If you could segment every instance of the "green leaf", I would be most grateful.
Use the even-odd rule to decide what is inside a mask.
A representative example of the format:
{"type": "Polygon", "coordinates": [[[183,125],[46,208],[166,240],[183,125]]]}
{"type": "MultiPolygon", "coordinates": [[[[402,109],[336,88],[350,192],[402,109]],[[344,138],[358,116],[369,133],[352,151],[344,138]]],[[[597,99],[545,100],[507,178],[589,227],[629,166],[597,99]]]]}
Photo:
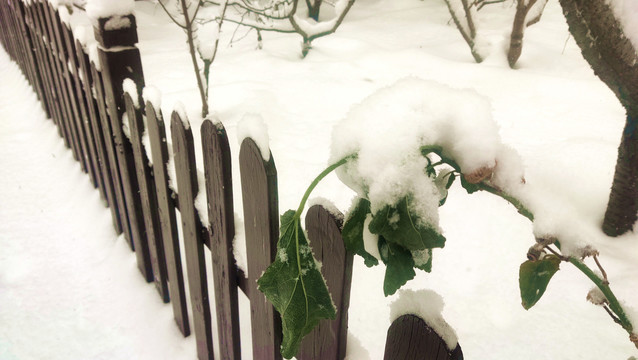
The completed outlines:
{"type": "Polygon", "coordinates": [[[278,242],[276,259],[266,270],[258,282],[258,287],[281,315],[283,332],[283,339],[280,353],[286,358],[291,358],[297,353],[300,342],[322,319],[335,319],[336,311],[325,283],[302,230],[299,219],[294,211],[289,210],[281,218],[281,236],[278,242]]]}
{"type": "Polygon", "coordinates": [[[549,282],[553,276],[559,269],[560,259],[554,255],[547,255],[540,260],[534,261],[527,261],[521,264],[519,272],[519,284],[523,307],[527,310],[534,306],[540,299],[544,293],[547,287],[549,282]]]}
{"type": "Polygon", "coordinates": [[[425,225],[411,209],[412,196],[406,196],[393,206],[387,205],[376,213],[373,217],[369,225],[369,230],[374,234],[382,235],[387,241],[395,243],[402,246],[407,250],[418,250],[444,247],[445,241],[445,237],[430,226],[425,225]]]}
{"type": "Polygon", "coordinates": [[[364,259],[366,266],[370,267],[378,265],[378,260],[365,250],[363,236],[365,220],[370,211],[370,203],[367,199],[359,198],[354,208],[349,214],[342,231],[342,236],[346,249],[352,253],[359,255],[364,259]]]}
{"type": "Polygon", "coordinates": [[[386,265],[386,269],[383,287],[384,295],[387,296],[394,294],[399,289],[410,280],[414,278],[416,274],[414,270],[414,261],[410,252],[399,245],[386,241],[380,235],[379,244],[380,253],[386,265]]]}

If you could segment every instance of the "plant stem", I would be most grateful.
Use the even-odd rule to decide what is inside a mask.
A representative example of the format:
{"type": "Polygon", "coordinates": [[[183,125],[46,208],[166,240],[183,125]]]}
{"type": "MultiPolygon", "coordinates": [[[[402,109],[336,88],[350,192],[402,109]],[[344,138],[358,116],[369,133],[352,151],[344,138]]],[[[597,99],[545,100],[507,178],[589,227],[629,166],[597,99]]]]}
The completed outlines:
{"type": "Polygon", "coordinates": [[[569,256],[568,261],[578,268],[582,272],[602,291],[609,303],[609,307],[618,318],[623,328],[630,334],[633,332],[633,326],[628,318],[619,302],[610,288],[608,283],[597,275],[586,265],[581,260],[569,256]]]}
{"type": "Polygon", "coordinates": [[[483,190],[498,196],[509,202],[511,204],[517,209],[519,213],[527,218],[531,221],[533,221],[534,217],[533,213],[524,206],[521,201],[499,189],[493,187],[488,185],[484,182],[480,182],[482,183],[477,184],[481,190],[483,190]]]}
{"type": "MultiPolygon", "coordinates": [[[[566,257],[558,256],[563,260],[571,263],[591,280],[603,293],[609,302],[609,306],[611,310],[617,317],[621,326],[631,335],[633,331],[633,325],[625,313],[624,310],[612,291],[606,278],[601,278],[582,261],[572,256],[566,257]]],[[[533,222],[534,218],[533,213],[524,206],[521,201],[510,195],[483,182],[478,184],[481,190],[487,191],[502,198],[510,203],[524,216],[533,222]]]]}
{"type": "Polygon", "coordinates": [[[356,157],[356,154],[351,154],[341,159],[337,162],[331,165],[319,174],[313,181],[307,189],[303,196],[299,206],[295,214],[295,216],[299,218],[305,206],[307,200],[310,194],[322,179],[335,169],[343,165],[348,161],[356,157]]]}

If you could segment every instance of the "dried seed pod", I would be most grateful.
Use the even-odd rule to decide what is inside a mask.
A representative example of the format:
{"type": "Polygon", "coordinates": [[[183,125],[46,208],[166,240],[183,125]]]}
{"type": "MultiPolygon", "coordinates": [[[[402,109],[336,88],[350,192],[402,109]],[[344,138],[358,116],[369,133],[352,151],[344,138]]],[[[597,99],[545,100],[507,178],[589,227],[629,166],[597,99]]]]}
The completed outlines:
{"type": "Polygon", "coordinates": [[[633,342],[637,349],[638,347],[638,334],[634,333],[633,332],[630,336],[630,341],[633,342]]]}
{"type": "Polygon", "coordinates": [[[532,261],[533,262],[538,260],[541,259],[545,252],[544,252],[543,248],[538,246],[538,244],[529,248],[527,255],[528,260],[532,261]]]}
{"type": "Polygon", "coordinates": [[[609,304],[609,301],[598,287],[593,287],[588,293],[586,299],[590,302],[595,305],[605,305],[609,304]]]}
{"type": "Polygon", "coordinates": [[[586,245],[581,251],[581,258],[583,259],[587,257],[594,256],[598,256],[599,254],[598,250],[589,245],[586,245]]]}
{"type": "Polygon", "coordinates": [[[552,236],[547,236],[549,237],[537,237],[536,240],[537,244],[538,244],[544,247],[555,243],[557,240],[556,238],[552,236]]]}
{"type": "Polygon", "coordinates": [[[472,184],[476,184],[486,179],[489,179],[493,173],[495,166],[491,167],[484,166],[468,174],[463,174],[464,177],[467,182],[472,184]]]}

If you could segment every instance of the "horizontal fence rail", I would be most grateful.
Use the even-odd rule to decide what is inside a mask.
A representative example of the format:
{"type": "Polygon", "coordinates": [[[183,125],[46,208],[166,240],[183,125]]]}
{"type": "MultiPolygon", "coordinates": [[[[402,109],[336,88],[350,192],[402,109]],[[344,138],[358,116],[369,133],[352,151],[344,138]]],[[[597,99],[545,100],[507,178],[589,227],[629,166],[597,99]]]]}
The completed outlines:
{"type": "MultiPolygon", "coordinates": [[[[145,280],[154,283],[162,302],[171,302],[176,324],[183,336],[195,335],[198,359],[213,359],[216,352],[221,359],[242,359],[242,349],[252,345],[253,359],[280,360],[281,320],[273,307],[256,287],[256,281],[275,258],[279,229],[277,170],[272,155],[264,161],[261,151],[252,139],[244,139],[239,152],[240,177],[232,177],[230,145],[222,123],[205,120],[201,126],[202,170],[197,168],[193,133],[188,119],[177,111],[170,114],[170,144],[162,111],[151,102],[143,100],[144,79],[134,16],[129,14],[117,20],[129,26],[115,29],[105,26],[109,19],[99,19],[93,30],[96,43],[74,37],[74,29],[62,19],[70,16],[68,7],[55,8],[47,1],[0,0],[0,40],[5,50],[18,65],[33,88],[46,114],[56,124],[59,134],[110,210],[116,232],[123,235],[135,253],[138,267],[145,280]],[[241,181],[248,271],[237,268],[233,252],[235,237],[233,181],[241,181]],[[252,344],[242,346],[240,339],[240,315],[238,298],[242,291],[250,301],[252,344]],[[206,214],[201,214],[195,203],[198,196],[206,196],[206,214]],[[208,276],[214,284],[215,299],[209,299],[208,276]],[[207,270],[205,254],[209,250],[213,266],[207,270]],[[169,177],[171,160],[174,160],[176,179],[169,177]],[[204,183],[198,182],[198,171],[204,171],[204,183]],[[133,90],[122,85],[129,80],[135,85],[133,90]],[[213,349],[213,335],[218,339],[219,349],[213,349]],[[187,290],[189,294],[192,315],[189,319],[187,290]],[[212,311],[216,313],[217,327],[213,328],[212,311]],[[96,46],[97,57],[89,55],[96,46]]],[[[343,215],[330,212],[316,204],[307,211],[305,224],[314,254],[323,264],[321,269],[337,308],[337,320],[324,321],[303,340],[297,359],[345,359],[353,256],[345,250],[341,235],[343,215]]],[[[452,351],[442,348],[440,337],[429,329],[423,320],[413,317],[397,319],[388,332],[386,359],[421,359],[426,347],[438,355],[426,359],[463,359],[460,347],[452,351]]]]}

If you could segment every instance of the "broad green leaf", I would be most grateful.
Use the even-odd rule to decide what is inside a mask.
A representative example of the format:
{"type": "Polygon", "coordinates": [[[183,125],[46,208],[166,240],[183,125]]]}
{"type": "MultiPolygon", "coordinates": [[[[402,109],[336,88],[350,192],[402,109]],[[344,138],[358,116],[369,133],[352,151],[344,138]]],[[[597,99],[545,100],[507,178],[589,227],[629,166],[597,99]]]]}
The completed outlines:
{"type": "Polygon", "coordinates": [[[364,245],[363,233],[364,231],[364,224],[367,216],[370,212],[370,203],[367,199],[359,198],[356,205],[349,214],[342,231],[342,236],[346,249],[352,253],[359,255],[364,259],[366,266],[370,267],[378,265],[378,260],[366,251],[364,245]]]}
{"type": "Polygon", "coordinates": [[[318,324],[321,319],[335,319],[336,311],[325,283],[301,227],[300,222],[294,211],[289,210],[281,218],[281,234],[277,247],[277,255],[275,260],[266,270],[258,282],[258,287],[281,315],[283,332],[283,339],[280,353],[286,358],[290,358],[296,355],[301,340],[306,335],[318,324]]]}
{"type": "Polygon", "coordinates": [[[382,236],[380,236],[379,247],[380,253],[386,265],[386,269],[383,287],[385,297],[393,294],[410,280],[414,278],[416,274],[414,270],[414,263],[412,255],[409,251],[398,245],[384,240],[382,236]]]}
{"type": "Polygon", "coordinates": [[[438,189],[441,194],[441,198],[439,201],[439,206],[443,206],[447,200],[448,194],[448,190],[453,183],[455,179],[455,175],[453,171],[449,169],[445,169],[440,171],[434,181],[438,189]]]}
{"type": "Polygon", "coordinates": [[[412,196],[406,196],[393,206],[388,205],[374,214],[372,219],[369,225],[369,229],[372,233],[382,235],[388,242],[392,242],[397,244],[408,250],[418,250],[444,247],[445,241],[445,237],[431,227],[424,224],[412,210],[410,205],[412,200],[412,196]]]}
{"type": "Polygon", "coordinates": [[[527,310],[534,306],[540,299],[544,293],[547,287],[549,282],[553,276],[559,269],[560,259],[554,255],[547,255],[542,260],[532,261],[527,261],[521,264],[519,274],[519,283],[523,307],[527,310]]]}

